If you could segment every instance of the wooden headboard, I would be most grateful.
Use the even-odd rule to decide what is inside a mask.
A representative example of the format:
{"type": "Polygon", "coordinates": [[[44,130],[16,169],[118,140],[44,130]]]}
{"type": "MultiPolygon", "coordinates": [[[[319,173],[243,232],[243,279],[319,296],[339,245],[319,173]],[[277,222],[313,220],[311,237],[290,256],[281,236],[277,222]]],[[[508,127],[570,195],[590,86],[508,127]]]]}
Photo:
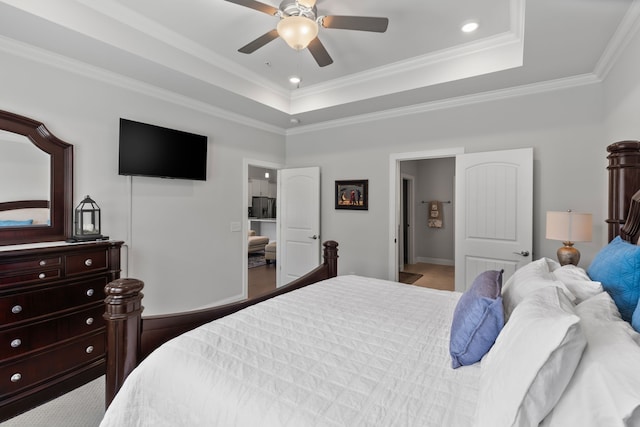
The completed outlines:
{"type": "Polygon", "coordinates": [[[606,222],[608,226],[608,236],[609,242],[619,235],[625,239],[635,243],[640,225],[640,206],[636,206],[640,201],[640,194],[636,193],[640,190],[640,141],[627,140],[614,143],[607,147],[609,164],[607,168],[609,172],[609,192],[608,215],[606,222]],[[624,226],[633,203],[634,213],[639,218],[633,218],[633,224],[624,226]],[[626,234],[622,236],[621,229],[625,226],[626,234]]]}
{"type": "Polygon", "coordinates": [[[23,201],[0,202],[0,220],[19,220],[32,219],[35,226],[36,225],[46,225],[50,219],[50,204],[48,200],[21,200],[23,201]]]}

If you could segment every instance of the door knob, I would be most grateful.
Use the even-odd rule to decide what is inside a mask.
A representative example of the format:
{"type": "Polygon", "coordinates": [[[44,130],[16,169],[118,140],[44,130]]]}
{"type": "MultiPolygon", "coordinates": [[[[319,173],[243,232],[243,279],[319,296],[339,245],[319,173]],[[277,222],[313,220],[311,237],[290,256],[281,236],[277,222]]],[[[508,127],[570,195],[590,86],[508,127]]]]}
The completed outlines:
{"type": "Polygon", "coordinates": [[[516,252],[512,252],[515,254],[520,255],[524,257],[528,257],[530,255],[529,251],[523,250],[524,251],[516,252]]]}

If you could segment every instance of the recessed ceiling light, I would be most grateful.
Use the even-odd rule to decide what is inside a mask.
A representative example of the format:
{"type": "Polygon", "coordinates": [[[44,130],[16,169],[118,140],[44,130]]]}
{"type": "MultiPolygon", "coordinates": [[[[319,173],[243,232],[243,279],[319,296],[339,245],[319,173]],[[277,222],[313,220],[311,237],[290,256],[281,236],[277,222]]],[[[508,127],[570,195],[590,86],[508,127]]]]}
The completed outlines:
{"type": "Polygon", "coordinates": [[[301,78],[298,76],[293,76],[289,77],[289,82],[293,84],[299,84],[301,82],[301,78]]]}
{"type": "Polygon", "coordinates": [[[465,23],[461,28],[462,31],[466,33],[474,32],[474,31],[478,29],[479,25],[478,23],[474,21],[470,21],[470,22],[465,23]]]}

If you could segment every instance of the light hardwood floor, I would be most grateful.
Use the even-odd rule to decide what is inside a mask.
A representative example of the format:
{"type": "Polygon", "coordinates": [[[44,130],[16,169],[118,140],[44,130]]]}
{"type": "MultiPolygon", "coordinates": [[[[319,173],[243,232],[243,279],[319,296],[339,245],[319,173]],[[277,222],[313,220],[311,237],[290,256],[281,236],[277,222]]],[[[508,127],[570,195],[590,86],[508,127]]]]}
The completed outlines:
{"type": "Polygon", "coordinates": [[[412,285],[444,290],[448,290],[453,291],[455,287],[454,283],[454,266],[450,266],[424,263],[418,263],[414,264],[405,264],[403,272],[418,273],[423,275],[415,282],[412,285]]]}

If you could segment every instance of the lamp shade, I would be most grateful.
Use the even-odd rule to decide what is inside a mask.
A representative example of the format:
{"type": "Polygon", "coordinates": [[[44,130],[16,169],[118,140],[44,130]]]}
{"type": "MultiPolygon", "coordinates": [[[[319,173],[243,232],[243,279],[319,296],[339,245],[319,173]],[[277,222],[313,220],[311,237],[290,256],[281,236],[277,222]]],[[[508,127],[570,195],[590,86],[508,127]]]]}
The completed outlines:
{"type": "Polygon", "coordinates": [[[592,215],[587,213],[577,213],[569,210],[561,212],[557,211],[548,211],[546,217],[546,238],[566,242],[592,241],[592,215]]]}
{"type": "Polygon", "coordinates": [[[318,33],[318,24],[313,20],[304,16],[288,16],[283,18],[278,22],[277,29],[278,35],[292,48],[296,50],[301,50],[306,48],[313,39],[315,39],[318,33]]]}

